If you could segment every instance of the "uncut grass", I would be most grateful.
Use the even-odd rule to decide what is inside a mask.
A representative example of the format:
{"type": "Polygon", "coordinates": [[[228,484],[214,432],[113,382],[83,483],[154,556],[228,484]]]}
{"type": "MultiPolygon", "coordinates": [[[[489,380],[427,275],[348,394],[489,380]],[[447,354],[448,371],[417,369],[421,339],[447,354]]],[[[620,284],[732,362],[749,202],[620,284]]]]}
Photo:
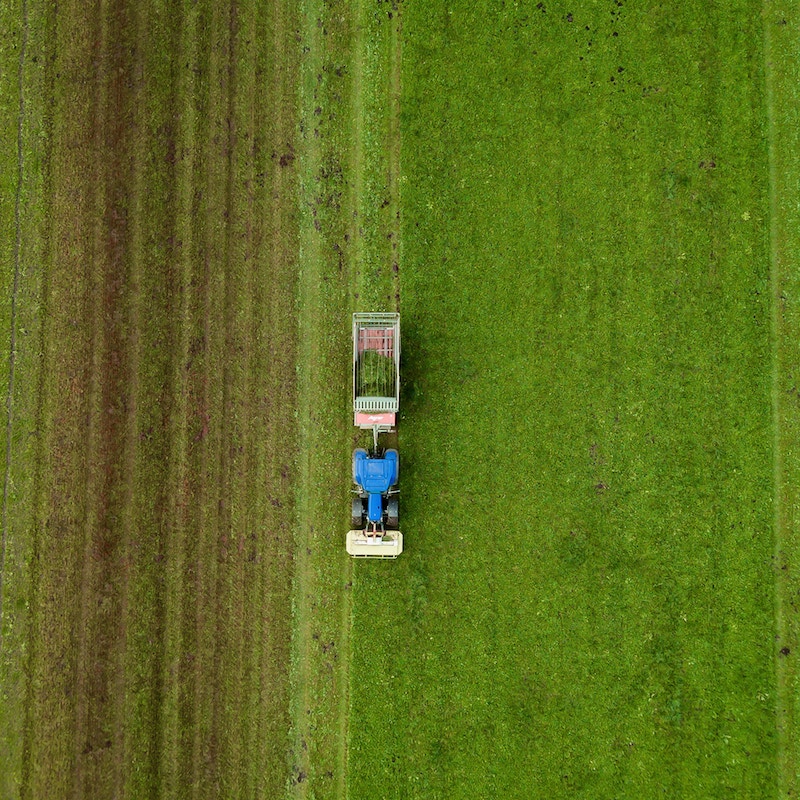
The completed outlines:
{"type": "Polygon", "coordinates": [[[406,7],[404,17],[402,306],[404,343],[402,424],[404,556],[395,565],[359,564],[354,572],[350,796],[466,797],[722,795],[733,790],[756,798],[775,794],[775,757],[769,306],[762,57],[758,6],[744,2],[720,14],[700,3],[647,11],[613,3],[577,10],[558,4],[524,12],[484,5],[406,7]]]}

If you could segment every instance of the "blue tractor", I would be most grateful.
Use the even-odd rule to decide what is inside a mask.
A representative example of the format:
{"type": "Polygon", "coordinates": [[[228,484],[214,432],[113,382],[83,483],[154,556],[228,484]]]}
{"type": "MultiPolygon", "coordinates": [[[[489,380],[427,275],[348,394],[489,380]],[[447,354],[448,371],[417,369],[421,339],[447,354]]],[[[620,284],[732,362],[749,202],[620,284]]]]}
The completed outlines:
{"type": "Polygon", "coordinates": [[[365,449],[359,448],[353,452],[352,478],[357,487],[356,491],[357,495],[352,502],[352,528],[364,530],[369,536],[384,535],[385,531],[397,529],[399,521],[399,508],[396,488],[399,476],[399,458],[397,450],[389,449],[381,454],[370,455],[365,449]]]}
{"type": "Polygon", "coordinates": [[[352,475],[355,486],[350,529],[347,535],[346,550],[354,558],[396,558],[403,550],[403,538],[398,528],[398,497],[399,459],[397,450],[379,448],[379,434],[389,435],[394,433],[398,416],[400,392],[400,326],[399,313],[374,312],[353,314],[353,403],[354,425],[363,431],[372,430],[373,444],[371,452],[359,447],[353,452],[352,475]]]}

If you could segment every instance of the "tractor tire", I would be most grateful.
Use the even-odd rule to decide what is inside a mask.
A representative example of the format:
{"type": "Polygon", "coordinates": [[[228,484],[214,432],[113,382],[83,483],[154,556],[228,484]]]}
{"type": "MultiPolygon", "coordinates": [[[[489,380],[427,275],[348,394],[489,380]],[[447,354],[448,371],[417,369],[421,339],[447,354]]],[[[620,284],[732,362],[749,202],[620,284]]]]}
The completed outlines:
{"type": "Polygon", "coordinates": [[[390,497],[387,501],[387,516],[386,523],[388,528],[393,529],[397,529],[399,526],[399,502],[397,497],[390,497]]]}
{"type": "Polygon", "coordinates": [[[354,450],[352,458],[352,475],[353,483],[357,484],[356,475],[356,457],[358,453],[363,453],[367,456],[367,451],[363,448],[358,448],[354,450]]]}
{"type": "Polygon", "coordinates": [[[361,530],[364,526],[364,510],[363,501],[360,497],[352,499],[351,522],[351,529],[356,530],[361,530]]]}
{"type": "Polygon", "coordinates": [[[399,470],[400,462],[399,455],[397,450],[393,448],[386,449],[386,454],[393,452],[393,453],[397,454],[397,462],[396,460],[397,467],[397,471],[395,483],[392,485],[397,485],[399,482],[399,470]]]}

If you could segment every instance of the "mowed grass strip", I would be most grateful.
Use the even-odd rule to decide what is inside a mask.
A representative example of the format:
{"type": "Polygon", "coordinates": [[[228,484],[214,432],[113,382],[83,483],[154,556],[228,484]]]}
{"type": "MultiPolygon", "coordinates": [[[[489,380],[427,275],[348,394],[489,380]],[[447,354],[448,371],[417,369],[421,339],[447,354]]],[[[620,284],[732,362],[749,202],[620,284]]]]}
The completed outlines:
{"type": "Polygon", "coordinates": [[[0,395],[3,405],[1,444],[3,471],[2,556],[0,563],[0,776],[0,797],[18,797],[21,779],[26,690],[25,674],[29,618],[30,575],[32,552],[30,534],[34,513],[33,491],[35,475],[37,393],[40,379],[40,308],[47,209],[45,184],[47,155],[43,143],[47,122],[46,110],[36,101],[45,92],[45,76],[40,66],[46,59],[49,48],[45,34],[49,9],[40,3],[5,3],[0,11],[0,29],[4,32],[0,49],[0,227],[5,233],[0,239],[0,276],[0,332],[3,364],[0,370],[0,395]]]}
{"type": "Polygon", "coordinates": [[[395,565],[359,564],[354,578],[349,783],[351,797],[724,796],[772,797],[776,792],[775,676],[770,302],[763,59],[759,4],[739,3],[722,13],[698,3],[646,9],[613,2],[577,9],[557,2],[519,9],[467,3],[404,7],[402,135],[404,390],[401,428],[404,554],[395,565]]]}
{"type": "Polygon", "coordinates": [[[797,354],[797,343],[800,338],[800,272],[798,268],[799,237],[797,187],[800,176],[800,151],[798,109],[798,58],[796,38],[791,34],[800,22],[800,8],[796,2],[787,2],[774,7],[765,4],[763,18],[765,48],[766,94],[770,151],[770,229],[773,332],[775,342],[773,400],[775,419],[775,547],[776,611],[777,720],[780,752],[779,788],[782,797],[794,796],[800,787],[800,737],[797,730],[800,717],[800,674],[797,667],[800,644],[800,614],[796,599],[800,594],[800,581],[796,567],[800,553],[800,496],[800,461],[797,454],[800,441],[800,409],[796,379],[800,360],[797,354]]]}
{"type": "MultiPolygon", "coordinates": [[[[98,44],[100,15],[92,25],[80,24],[83,18],[66,7],[63,18],[52,17],[46,33],[53,43],[48,79],[51,141],[84,143],[67,155],[66,148],[50,147],[47,245],[44,265],[46,291],[43,303],[43,377],[38,414],[39,445],[36,462],[30,465],[37,475],[35,523],[33,527],[33,561],[25,740],[21,791],[37,797],[48,792],[65,795],[81,791],[83,773],[77,766],[78,755],[90,742],[75,735],[95,709],[84,671],[79,675],[79,660],[85,653],[82,621],[91,625],[83,587],[101,573],[111,554],[99,546],[95,564],[84,559],[88,515],[103,512],[89,503],[87,476],[93,466],[103,479],[96,436],[87,437],[87,428],[98,430],[97,406],[90,401],[93,368],[105,355],[105,335],[97,331],[104,321],[93,316],[93,297],[102,295],[102,255],[94,253],[95,220],[104,220],[104,183],[98,181],[96,165],[102,158],[105,137],[95,140],[90,134],[101,111],[97,101],[100,85],[106,87],[107,73],[88,91],[77,89],[88,69],[88,53],[96,49],[100,71],[107,65],[108,53],[98,44]],[[96,447],[90,452],[89,437],[96,447]]],[[[116,585],[97,605],[116,617],[116,585]]],[[[102,655],[90,677],[102,676],[113,653],[102,655]]],[[[106,741],[106,731],[98,728],[92,735],[106,741]]]]}
{"type": "Polygon", "coordinates": [[[297,290],[298,445],[293,606],[291,772],[286,794],[295,798],[341,796],[344,783],[342,711],[347,689],[348,648],[347,644],[348,564],[343,548],[345,532],[342,513],[349,502],[346,483],[350,417],[348,386],[349,345],[346,332],[351,286],[351,242],[348,215],[355,207],[350,157],[352,115],[354,12],[345,2],[330,4],[309,0],[300,5],[300,135],[297,146],[299,278],[297,290]]]}
{"type": "MultiPolygon", "coordinates": [[[[294,407],[295,297],[294,183],[292,157],[296,102],[290,91],[296,72],[287,30],[293,28],[292,4],[276,4],[264,15],[252,4],[229,6],[153,1],[146,4],[54,9],[35,47],[48,45],[47,86],[30,118],[49,110],[44,279],[42,368],[36,456],[24,465],[37,476],[31,593],[13,592],[31,606],[25,729],[9,778],[25,796],[217,796],[220,791],[272,799],[284,789],[288,772],[288,683],[294,423],[283,411],[294,407]]],[[[36,379],[35,364],[21,386],[36,379]]],[[[27,459],[26,443],[13,454],[27,459]]]]}
{"type": "Polygon", "coordinates": [[[367,437],[353,429],[350,396],[350,312],[357,310],[391,310],[396,307],[397,207],[393,193],[397,178],[391,132],[392,102],[387,102],[397,62],[392,59],[397,23],[396,4],[305,2],[302,7],[301,73],[300,218],[299,349],[298,353],[300,444],[293,663],[293,764],[290,794],[296,797],[347,797],[350,672],[350,592],[353,566],[344,549],[350,499],[350,457],[354,446],[367,444],[367,437]]]}

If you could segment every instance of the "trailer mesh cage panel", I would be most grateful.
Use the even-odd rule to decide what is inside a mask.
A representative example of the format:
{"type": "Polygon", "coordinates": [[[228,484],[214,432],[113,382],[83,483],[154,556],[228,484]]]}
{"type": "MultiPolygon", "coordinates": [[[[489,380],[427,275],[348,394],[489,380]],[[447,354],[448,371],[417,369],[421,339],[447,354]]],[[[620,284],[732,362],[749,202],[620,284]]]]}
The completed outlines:
{"type": "Polygon", "coordinates": [[[353,315],[353,392],[355,413],[396,413],[399,407],[399,370],[400,346],[399,313],[358,313],[353,315]]]}

